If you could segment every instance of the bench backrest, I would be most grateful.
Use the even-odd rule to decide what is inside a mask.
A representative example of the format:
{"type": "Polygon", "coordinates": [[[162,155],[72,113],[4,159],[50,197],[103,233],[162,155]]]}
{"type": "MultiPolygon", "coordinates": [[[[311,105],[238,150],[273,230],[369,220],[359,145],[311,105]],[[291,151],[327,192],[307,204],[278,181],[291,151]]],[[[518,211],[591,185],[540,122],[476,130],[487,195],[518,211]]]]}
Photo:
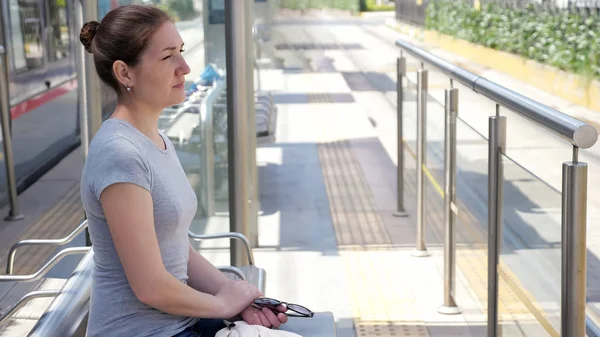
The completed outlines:
{"type": "Polygon", "coordinates": [[[93,251],[91,250],[84,257],[64,285],[59,294],[53,301],[28,335],[28,337],[84,337],[87,324],[87,318],[89,310],[89,304],[91,289],[91,283],[93,267],[93,251]]]}

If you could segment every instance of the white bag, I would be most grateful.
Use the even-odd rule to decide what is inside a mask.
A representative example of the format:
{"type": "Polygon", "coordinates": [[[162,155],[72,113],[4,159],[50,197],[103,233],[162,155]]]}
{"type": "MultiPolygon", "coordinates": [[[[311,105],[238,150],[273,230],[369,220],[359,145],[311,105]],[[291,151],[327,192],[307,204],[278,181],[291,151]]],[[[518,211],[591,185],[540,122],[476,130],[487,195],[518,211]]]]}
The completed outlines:
{"type": "Polygon", "coordinates": [[[250,325],[243,321],[237,321],[229,327],[224,328],[217,332],[216,337],[303,337],[299,335],[291,332],[279,330],[270,329],[259,325],[250,325]]]}

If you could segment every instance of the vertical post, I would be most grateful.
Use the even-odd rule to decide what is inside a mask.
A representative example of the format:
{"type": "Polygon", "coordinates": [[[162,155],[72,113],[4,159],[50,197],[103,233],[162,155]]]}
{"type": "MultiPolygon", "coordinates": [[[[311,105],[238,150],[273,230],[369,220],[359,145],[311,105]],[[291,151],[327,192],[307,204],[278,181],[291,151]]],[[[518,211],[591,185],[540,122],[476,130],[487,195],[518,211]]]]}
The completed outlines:
{"type": "MultiPolygon", "coordinates": [[[[212,93],[202,102],[202,112],[206,117],[205,128],[202,134],[203,138],[202,144],[206,144],[203,148],[203,155],[202,159],[204,167],[204,182],[206,185],[204,189],[205,193],[206,207],[206,216],[211,218],[215,213],[214,200],[215,190],[215,184],[214,180],[215,176],[214,147],[214,129],[215,109],[217,109],[214,103],[216,100],[216,93],[212,93]]],[[[221,84],[217,83],[215,90],[223,90],[221,84]]],[[[225,105],[222,109],[226,109],[225,105]]]]}
{"type": "Polygon", "coordinates": [[[397,210],[394,214],[394,216],[401,217],[407,217],[409,214],[405,211],[403,193],[404,189],[404,179],[403,175],[404,163],[403,132],[403,78],[406,74],[406,58],[401,56],[397,58],[397,80],[396,84],[397,98],[397,210]]]}
{"type": "Polygon", "coordinates": [[[246,25],[244,29],[246,36],[245,42],[248,53],[245,53],[247,65],[247,83],[248,91],[247,95],[248,113],[248,135],[247,144],[249,156],[247,166],[250,172],[249,179],[250,192],[249,196],[250,208],[248,222],[249,220],[249,227],[248,238],[252,247],[258,247],[258,212],[260,208],[258,186],[258,172],[256,162],[256,156],[257,140],[256,133],[255,82],[254,78],[255,70],[255,47],[253,34],[254,26],[254,9],[255,4],[252,0],[245,14],[246,16],[246,25]]]}
{"type": "MultiPolygon", "coordinates": [[[[81,143],[84,160],[87,158],[89,147],[88,118],[87,109],[87,98],[86,81],[87,83],[85,68],[85,47],[80,43],[76,43],[75,46],[76,65],[78,86],[78,107],[80,118],[81,143]]],[[[81,1],[74,1],[74,14],[76,31],[82,27],[84,23],[83,12],[83,5],[81,1]]]]}
{"type": "MultiPolygon", "coordinates": [[[[86,52],[81,44],[77,44],[76,49],[76,64],[78,72],[78,91],[80,106],[81,139],[84,155],[84,162],[88,153],[89,143],[102,124],[102,108],[101,85],[100,80],[95,68],[93,55],[86,52]]],[[[97,0],[75,0],[75,20],[77,29],[81,29],[84,23],[91,21],[98,20],[98,9],[97,0]]],[[[89,229],[86,228],[85,232],[86,242],[86,246],[92,246],[89,234],[89,229]]]]}
{"type": "Polygon", "coordinates": [[[577,148],[574,148],[574,162],[563,162],[562,179],[562,229],[561,312],[561,336],[582,337],[586,335],[585,315],[586,299],[586,248],[587,184],[587,163],[577,162],[577,148]]]}
{"type": "Polygon", "coordinates": [[[506,143],[506,117],[496,115],[489,118],[488,171],[488,329],[487,337],[495,337],[499,335],[498,328],[498,267],[502,236],[503,180],[503,168],[501,156],[505,149],[506,143]]]}
{"type": "Polygon", "coordinates": [[[12,141],[12,135],[10,126],[11,120],[9,87],[8,86],[9,81],[8,74],[8,58],[4,47],[0,45],[0,57],[1,61],[0,68],[0,99],[1,109],[0,113],[2,132],[2,137],[5,167],[7,178],[7,183],[10,208],[9,213],[5,218],[6,221],[15,221],[24,219],[24,216],[19,212],[19,207],[13,156],[12,141]]]}
{"type": "MultiPolygon", "coordinates": [[[[249,9],[250,1],[244,1],[226,0],[225,5],[225,16],[227,87],[228,145],[230,230],[249,237],[249,230],[248,221],[250,213],[249,196],[250,198],[248,159],[248,125],[249,121],[248,98],[250,91],[248,87],[247,77],[249,72],[248,64],[246,56],[248,52],[245,40],[245,30],[247,26],[247,17],[245,13],[249,9]]],[[[247,259],[244,255],[244,251],[236,240],[231,240],[230,247],[231,266],[242,266],[247,259]]]]}
{"type": "Polygon", "coordinates": [[[426,133],[426,118],[428,75],[427,69],[419,69],[417,73],[417,241],[415,250],[411,254],[416,257],[425,257],[430,255],[427,250],[425,242],[424,215],[424,204],[425,200],[424,193],[424,174],[423,169],[425,161],[426,133]]]}
{"type": "MultiPolygon", "coordinates": [[[[95,68],[93,55],[89,53],[84,53],[85,91],[85,103],[88,122],[88,142],[92,139],[102,124],[102,110],[101,83],[95,68]]],[[[83,12],[83,19],[85,23],[93,20],[98,20],[98,8],[97,1],[80,0],[83,12]]]]}
{"type": "Polygon", "coordinates": [[[456,213],[458,210],[456,204],[456,141],[457,137],[456,128],[456,122],[458,111],[458,89],[454,88],[445,90],[445,115],[444,172],[445,176],[444,195],[444,213],[445,231],[444,254],[444,294],[443,305],[438,310],[439,313],[446,314],[459,314],[461,311],[456,304],[454,299],[455,285],[455,257],[456,247],[455,243],[456,213]]]}

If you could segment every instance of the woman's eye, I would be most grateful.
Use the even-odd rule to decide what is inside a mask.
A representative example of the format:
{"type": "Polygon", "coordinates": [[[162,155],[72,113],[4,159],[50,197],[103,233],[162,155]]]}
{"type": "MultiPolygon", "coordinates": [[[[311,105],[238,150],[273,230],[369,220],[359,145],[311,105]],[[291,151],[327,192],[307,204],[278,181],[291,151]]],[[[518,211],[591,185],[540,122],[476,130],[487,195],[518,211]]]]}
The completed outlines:
{"type": "Polygon", "coordinates": [[[185,49],[181,49],[180,52],[181,53],[185,52],[185,49]]]}
{"type": "Polygon", "coordinates": [[[165,60],[171,57],[171,55],[169,55],[165,57],[161,60],[165,60]]]}

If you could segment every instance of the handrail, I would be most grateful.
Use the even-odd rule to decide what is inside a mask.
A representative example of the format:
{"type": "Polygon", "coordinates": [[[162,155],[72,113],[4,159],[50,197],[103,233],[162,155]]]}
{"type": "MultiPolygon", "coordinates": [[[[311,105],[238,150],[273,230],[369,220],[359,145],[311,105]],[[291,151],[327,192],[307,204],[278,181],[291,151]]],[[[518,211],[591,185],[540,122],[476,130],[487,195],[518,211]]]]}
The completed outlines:
{"type": "Polygon", "coordinates": [[[80,233],[87,227],[87,218],[72,232],[66,237],[59,239],[33,239],[23,240],[16,243],[10,248],[8,258],[6,270],[6,274],[9,275],[13,274],[14,266],[14,262],[16,251],[20,247],[30,245],[49,245],[60,246],[69,243],[80,233]]]}
{"type": "Polygon", "coordinates": [[[397,39],[396,45],[413,56],[433,66],[451,78],[465,85],[474,91],[487,97],[501,105],[521,115],[530,119],[579,148],[588,148],[594,145],[598,138],[598,133],[594,127],[538,102],[499,85],[480,76],[472,73],[436,56],[401,39],[397,39]]]}
{"type": "Polygon", "coordinates": [[[36,298],[49,297],[54,297],[59,294],[60,290],[43,290],[39,291],[33,291],[28,293],[21,298],[18,302],[14,304],[5,311],[0,317],[0,325],[2,325],[11,318],[13,314],[29,301],[36,298]]]}
{"type": "Polygon", "coordinates": [[[221,233],[215,234],[196,234],[188,230],[188,236],[192,239],[196,241],[200,241],[208,239],[212,239],[227,238],[236,239],[240,241],[244,244],[248,259],[250,265],[254,265],[254,258],[253,254],[249,240],[245,236],[240,233],[234,232],[221,233]]]}
{"type": "Polygon", "coordinates": [[[38,280],[42,277],[55,265],[61,260],[65,257],[70,255],[87,253],[91,247],[73,247],[62,250],[58,253],[49,261],[41,268],[33,274],[27,275],[0,275],[0,282],[25,281],[34,281],[38,280]]]}
{"type": "Polygon", "coordinates": [[[89,311],[89,305],[91,290],[91,282],[94,265],[93,259],[94,253],[92,248],[84,257],[63,286],[60,292],[51,303],[42,317],[38,321],[28,335],[28,337],[53,337],[74,336],[75,331],[82,325],[89,311]]]}
{"type": "Polygon", "coordinates": [[[246,280],[246,276],[239,268],[232,266],[219,266],[218,269],[222,272],[228,272],[234,274],[240,278],[240,279],[245,281],[246,280]]]}

